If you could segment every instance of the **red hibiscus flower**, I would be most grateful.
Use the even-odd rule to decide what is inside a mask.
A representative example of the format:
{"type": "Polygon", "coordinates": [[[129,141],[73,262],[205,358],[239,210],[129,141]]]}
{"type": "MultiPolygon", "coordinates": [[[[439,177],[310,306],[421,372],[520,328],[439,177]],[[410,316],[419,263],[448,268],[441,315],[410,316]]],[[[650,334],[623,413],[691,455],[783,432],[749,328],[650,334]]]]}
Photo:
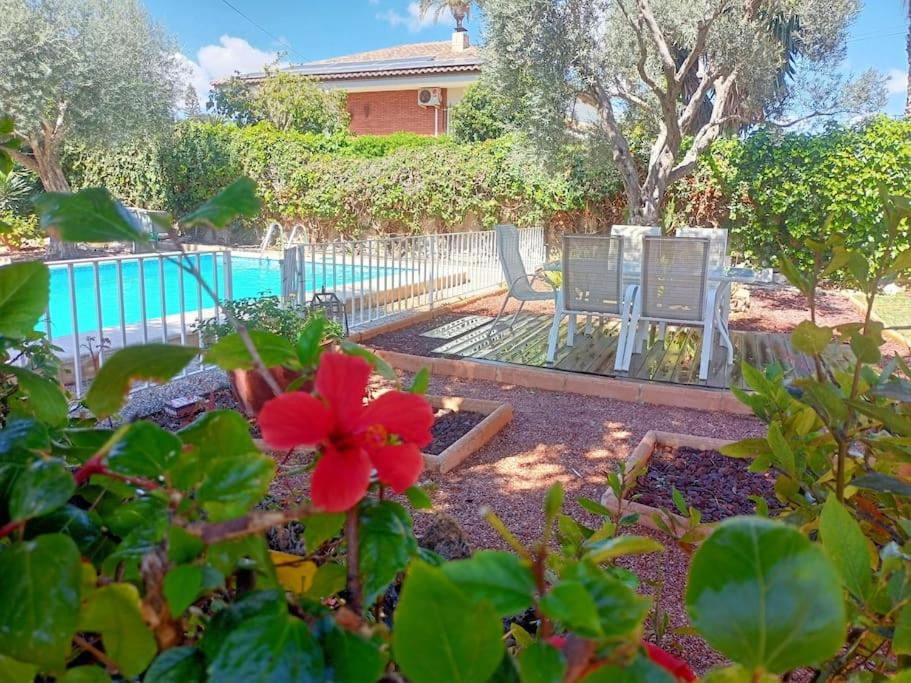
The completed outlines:
{"type": "Polygon", "coordinates": [[[342,512],[356,505],[366,494],[372,470],[376,470],[379,480],[400,493],[415,484],[424,465],[420,449],[430,443],[434,412],[422,396],[398,391],[389,391],[370,403],[364,401],[371,368],[362,358],[335,353],[324,353],[315,377],[315,395],[299,392],[286,393],[267,402],[260,413],[259,422],[264,440],[273,448],[288,449],[299,446],[317,446],[321,453],[311,479],[311,499],[317,508],[330,512],[342,512]]]}
{"type": "Polygon", "coordinates": [[[696,675],[685,661],[665,651],[659,647],[651,643],[645,642],[644,645],[648,658],[657,665],[663,668],[673,675],[677,681],[683,681],[687,683],[691,683],[697,680],[696,675]]]}

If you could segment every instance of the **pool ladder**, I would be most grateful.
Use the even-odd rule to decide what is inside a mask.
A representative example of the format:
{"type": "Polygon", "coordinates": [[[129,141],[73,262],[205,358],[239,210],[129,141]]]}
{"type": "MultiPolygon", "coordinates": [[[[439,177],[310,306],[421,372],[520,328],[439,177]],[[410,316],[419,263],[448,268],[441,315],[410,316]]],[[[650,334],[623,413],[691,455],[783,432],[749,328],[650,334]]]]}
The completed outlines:
{"type": "Polygon", "coordinates": [[[303,225],[298,223],[293,226],[287,241],[285,243],[283,226],[277,222],[272,222],[267,228],[260,246],[260,259],[265,258],[265,254],[277,229],[279,236],[279,245],[282,247],[295,244],[299,234],[302,242],[306,243],[310,242],[308,229],[303,225]]]}

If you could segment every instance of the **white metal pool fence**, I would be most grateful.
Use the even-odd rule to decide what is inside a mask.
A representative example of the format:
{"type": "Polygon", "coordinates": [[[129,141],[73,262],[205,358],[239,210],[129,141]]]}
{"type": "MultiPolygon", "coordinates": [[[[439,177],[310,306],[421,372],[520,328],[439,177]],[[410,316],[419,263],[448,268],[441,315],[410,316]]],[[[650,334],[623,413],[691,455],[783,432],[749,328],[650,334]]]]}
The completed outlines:
{"type": "MultiPolygon", "coordinates": [[[[285,249],[282,264],[282,295],[284,299],[306,302],[324,287],[328,291],[334,291],[346,304],[350,327],[354,328],[390,316],[417,309],[427,308],[498,286],[504,281],[498,258],[494,231],[484,231],[383,238],[314,244],[298,244],[285,249]]],[[[526,267],[533,270],[545,262],[544,228],[520,229],[520,247],[526,267]]]]}
{"type": "MultiPolygon", "coordinates": [[[[231,250],[204,249],[186,253],[172,252],[127,255],[51,262],[51,304],[40,326],[55,347],[62,363],[61,378],[77,399],[82,397],[92,377],[116,349],[131,345],[154,342],[203,345],[195,331],[196,322],[220,315],[220,301],[231,300],[240,288],[232,263],[231,250]],[[186,267],[201,271],[215,295],[215,301],[186,267]]],[[[409,311],[429,308],[502,285],[494,231],[485,231],[293,245],[283,251],[279,280],[272,288],[285,300],[306,303],[320,290],[335,292],[345,303],[351,329],[409,311]]],[[[520,229],[520,246],[527,269],[532,270],[545,263],[544,228],[520,229]]],[[[206,369],[197,362],[185,371],[185,376],[206,369]]]]}

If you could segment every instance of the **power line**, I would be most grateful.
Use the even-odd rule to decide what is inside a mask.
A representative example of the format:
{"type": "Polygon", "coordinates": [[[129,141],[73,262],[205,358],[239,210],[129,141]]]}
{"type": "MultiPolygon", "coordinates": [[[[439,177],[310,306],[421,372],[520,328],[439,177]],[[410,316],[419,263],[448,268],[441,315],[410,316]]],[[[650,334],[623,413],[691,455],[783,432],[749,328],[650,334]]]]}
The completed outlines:
{"type": "Polygon", "coordinates": [[[264,34],[280,45],[283,45],[287,47],[289,54],[294,54],[300,57],[286,39],[280,38],[272,33],[264,27],[227,0],[221,0],[221,2],[264,34]]]}

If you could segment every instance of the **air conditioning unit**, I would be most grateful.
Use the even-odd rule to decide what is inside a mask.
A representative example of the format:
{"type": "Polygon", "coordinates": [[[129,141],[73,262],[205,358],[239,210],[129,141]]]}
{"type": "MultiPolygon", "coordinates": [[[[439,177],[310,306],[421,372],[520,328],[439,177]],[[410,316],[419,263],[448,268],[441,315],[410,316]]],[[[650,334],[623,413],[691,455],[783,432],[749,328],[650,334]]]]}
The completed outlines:
{"type": "Polygon", "coordinates": [[[436,107],[441,105],[442,101],[441,92],[441,88],[423,88],[418,91],[418,105],[424,107],[436,107]]]}

